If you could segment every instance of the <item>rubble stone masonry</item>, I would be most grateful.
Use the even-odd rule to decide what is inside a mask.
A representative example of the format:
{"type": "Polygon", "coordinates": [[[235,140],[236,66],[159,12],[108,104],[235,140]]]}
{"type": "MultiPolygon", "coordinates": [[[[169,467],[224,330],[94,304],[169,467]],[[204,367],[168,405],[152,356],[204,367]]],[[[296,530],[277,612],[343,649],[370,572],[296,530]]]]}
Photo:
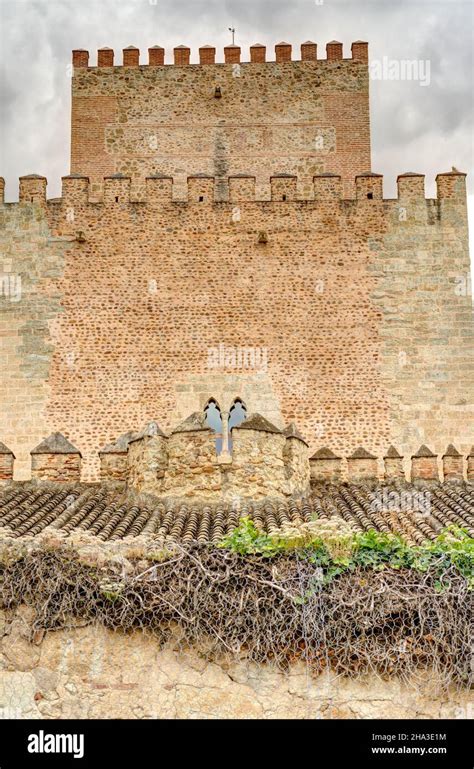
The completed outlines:
{"type": "Polygon", "coordinates": [[[315,179],[316,200],[215,202],[209,193],[211,179],[189,180],[194,198],[187,202],[173,202],[171,186],[164,191],[159,180],[149,180],[147,201],[130,201],[130,179],[107,179],[104,202],[89,203],[87,179],[64,178],[62,198],[58,201],[8,204],[0,211],[6,226],[2,233],[10,271],[23,277],[21,301],[2,296],[2,342],[9,357],[3,381],[0,435],[17,457],[17,477],[27,477],[28,449],[52,430],[62,431],[83,453],[83,478],[98,477],[98,450],[122,433],[157,418],[167,433],[174,427],[178,392],[196,385],[202,405],[213,395],[217,377],[228,378],[235,384],[234,397],[242,396],[235,383],[270,381],[268,417],[280,410],[285,424],[294,419],[313,451],[324,444],[347,456],[360,444],[381,457],[392,442],[408,459],[422,441],[441,455],[449,442],[466,455],[472,444],[474,360],[471,296],[458,288],[469,270],[464,175],[450,174],[438,178],[438,199],[426,200],[419,192],[411,199],[383,200],[381,177],[359,177],[357,199],[334,198],[334,177],[315,179]],[[224,364],[219,369],[209,367],[209,349],[220,346],[266,350],[264,372],[224,364]],[[204,182],[196,201],[196,181],[204,182]],[[263,230],[268,241],[258,240],[263,230]]]}
{"type": "Polygon", "coordinates": [[[270,197],[269,180],[272,175],[285,172],[298,175],[300,190],[309,194],[314,174],[328,171],[342,175],[347,195],[352,191],[356,173],[370,171],[369,88],[368,65],[357,48],[350,59],[342,59],[342,48],[335,60],[287,60],[240,63],[240,48],[226,50],[226,63],[189,65],[189,48],[175,49],[175,66],[75,66],[72,82],[72,118],[71,171],[90,176],[94,195],[101,189],[104,175],[120,172],[132,176],[134,194],[143,191],[145,177],[157,173],[174,177],[176,198],[183,198],[186,193],[186,177],[196,173],[206,173],[219,178],[245,173],[256,177],[259,197],[270,197]]]}
{"type": "Polygon", "coordinates": [[[434,718],[464,719],[470,717],[473,702],[469,691],[455,690],[443,692],[436,689],[438,683],[433,675],[420,673],[415,684],[409,687],[396,678],[387,680],[366,676],[355,680],[333,675],[310,676],[303,663],[292,664],[286,674],[271,665],[256,665],[243,658],[230,663],[226,660],[209,661],[206,647],[178,652],[173,646],[173,640],[161,649],[154,638],[138,633],[113,632],[98,626],[78,627],[47,634],[37,630],[32,643],[27,635],[29,607],[21,606],[12,625],[0,612],[0,708],[5,718],[65,719],[100,718],[260,718],[324,719],[379,718],[434,718]]]}
{"type": "Polygon", "coordinates": [[[113,66],[113,50],[100,51],[100,67],[90,66],[87,52],[75,51],[72,101],[72,175],[63,179],[62,198],[46,201],[46,178],[33,176],[21,178],[19,203],[0,205],[1,284],[0,317],[2,356],[0,439],[16,454],[15,478],[29,478],[29,450],[51,432],[60,431],[81,451],[83,480],[99,478],[99,450],[125,432],[156,419],[166,433],[213,397],[226,412],[236,397],[281,429],[294,420],[312,452],[324,446],[345,457],[361,446],[381,458],[392,443],[404,456],[405,469],[418,445],[427,443],[439,458],[451,442],[466,456],[474,442],[474,329],[470,291],[465,176],[457,172],[439,175],[437,198],[425,200],[423,176],[412,174],[399,176],[397,199],[383,199],[383,178],[370,172],[367,45],[353,44],[351,59],[343,59],[340,43],[328,45],[328,60],[318,60],[314,43],[305,44],[301,61],[290,61],[291,47],[282,43],[272,63],[260,47],[250,63],[187,64],[189,49],[176,49],[174,65],[164,64],[163,49],[151,48],[149,65],[141,65],[137,49],[127,49],[125,66],[113,66]]]}

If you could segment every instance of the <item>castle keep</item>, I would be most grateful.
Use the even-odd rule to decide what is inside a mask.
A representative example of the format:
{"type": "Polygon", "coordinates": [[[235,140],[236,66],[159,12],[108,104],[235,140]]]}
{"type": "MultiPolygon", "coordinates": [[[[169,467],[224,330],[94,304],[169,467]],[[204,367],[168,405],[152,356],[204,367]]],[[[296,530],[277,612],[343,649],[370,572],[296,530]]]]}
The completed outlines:
{"type": "MultiPolygon", "coordinates": [[[[437,175],[437,198],[426,199],[422,174],[401,173],[396,199],[384,199],[382,177],[370,169],[368,44],[356,41],[346,59],[340,43],[330,42],[322,59],[315,43],[306,42],[297,57],[287,43],[277,44],[274,55],[256,44],[243,62],[239,46],[228,46],[220,63],[212,46],[199,49],[199,64],[191,64],[188,47],[174,49],[174,64],[165,64],[164,49],[152,47],[146,65],[135,47],[124,49],[122,64],[115,63],[112,49],[101,49],[93,66],[86,51],[73,51],[71,174],[63,177],[61,198],[47,199],[47,179],[36,174],[20,178],[19,202],[1,204],[2,293],[0,300],[2,351],[0,438],[15,458],[15,479],[30,478],[30,454],[49,434],[61,433],[81,454],[83,481],[115,476],[120,454],[127,454],[131,474],[140,489],[152,466],[148,490],[174,495],[191,483],[194,461],[209,468],[205,488],[235,492],[241,455],[241,486],[256,495],[304,493],[310,470],[298,448],[310,455],[328,446],[336,456],[349,457],[362,445],[372,459],[371,474],[381,473],[388,448],[392,443],[407,464],[423,443],[440,459],[450,443],[466,458],[473,442],[474,329],[468,284],[469,268],[465,175],[455,170],[437,175]],[[185,460],[189,446],[178,427],[194,413],[198,422],[211,402],[220,411],[224,444],[218,451],[206,423],[192,431],[195,451],[185,460]],[[261,428],[261,419],[273,429],[252,431],[232,423],[231,410],[238,402],[261,428]],[[161,448],[147,465],[132,459],[144,455],[149,442],[174,448],[160,466],[161,448]],[[279,480],[265,481],[265,452],[269,447],[279,480]],[[135,437],[155,419],[164,438],[141,434],[137,449],[135,437]],[[122,452],[109,450],[128,431],[133,439],[122,452]],[[259,475],[246,472],[252,454],[264,466],[259,475]],[[285,431],[295,421],[299,438],[285,431]]],[[[333,460],[322,452],[318,468],[333,460]]],[[[39,452],[32,468],[43,467],[39,452]]],[[[81,463],[72,461],[76,478],[81,463]]]]}
{"type": "Polygon", "coordinates": [[[125,48],[121,65],[106,47],[92,65],[87,51],[73,51],[71,173],[63,177],[61,198],[48,198],[46,177],[34,174],[20,178],[19,202],[5,202],[1,179],[0,232],[2,365],[0,395],[0,715],[19,718],[468,718],[472,708],[472,608],[474,513],[474,329],[470,291],[465,175],[454,169],[437,175],[437,197],[426,200],[423,174],[400,173],[396,199],[384,199],[383,178],[370,167],[368,44],[353,42],[350,58],[334,40],[322,59],[316,43],[305,42],[297,56],[286,42],[276,45],[274,54],[255,44],[243,62],[239,46],[227,46],[222,63],[211,46],[201,47],[197,64],[185,46],[174,49],[174,63],[165,63],[165,50],[152,46],[146,65],[135,47],[125,48]]]}

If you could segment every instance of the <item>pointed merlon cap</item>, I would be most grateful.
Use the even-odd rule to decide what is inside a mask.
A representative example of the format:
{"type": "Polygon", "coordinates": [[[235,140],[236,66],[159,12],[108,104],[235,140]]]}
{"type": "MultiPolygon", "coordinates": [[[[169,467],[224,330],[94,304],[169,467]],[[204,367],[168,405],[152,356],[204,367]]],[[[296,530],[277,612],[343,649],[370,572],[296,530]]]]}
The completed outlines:
{"type": "Polygon", "coordinates": [[[437,175],[436,178],[437,180],[439,177],[448,176],[464,176],[468,175],[464,172],[459,171],[455,169],[448,172],[444,172],[437,175]]]}
{"type": "Polygon", "coordinates": [[[257,413],[251,415],[241,423],[232,428],[232,431],[235,430],[245,429],[279,434],[283,432],[270,422],[264,417],[257,413]]]}
{"type": "Polygon", "coordinates": [[[129,443],[137,436],[137,433],[133,431],[129,431],[121,436],[113,443],[106,445],[98,454],[115,453],[122,453],[127,452],[129,443]]]}
{"type": "Polygon", "coordinates": [[[308,448],[308,444],[304,438],[298,430],[295,424],[292,422],[283,430],[283,434],[287,438],[294,438],[299,440],[305,444],[308,448]]]}
{"type": "Polygon", "coordinates": [[[474,456],[474,445],[473,445],[470,450],[470,452],[467,456],[467,458],[473,458],[474,456]]]}
{"type": "Polygon", "coordinates": [[[283,41],[278,43],[277,43],[275,47],[286,46],[290,46],[290,43],[283,41]]]}
{"type": "Polygon", "coordinates": [[[11,455],[14,459],[16,458],[12,451],[2,442],[0,440],[0,455],[11,455]]]}
{"type": "Polygon", "coordinates": [[[338,174],[330,172],[323,172],[325,173],[318,174],[313,177],[314,178],[341,178],[340,174],[338,174]]]}
{"type": "Polygon", "coordinates": [[[376,459],[376,457],[372,454],[362,447],[358,447],[348,458],[349,459],[376,459]]]}
{"type": "Polygon", "coordinates": [[[259,43],[254,43],[256,44],[252,44],[251,48],[265,48],[265,46],[264,45],[259,43]]]}
{"type": "Polygon", "coordinates": [[[19,177],[19,179],[39,179],[44,180],[47,178],[46,177],[41,175],[35,174],[27,174],[29,175],[24,175],[19,177]]]}
{"type": "Polygon", "coordinates": [[[387,451],[387,452],[383,458],[386,459],[402,459],[403,457],[404,456],[400,455],[396,448],[392,445],[391,445],[387,451]]]}
{"type": "Polygon", "coordinates": [[[165,50],[162,46],[156,45],[152,46],[147,50],[165,50]]]}
{"type": "Polygon", "coordinates": [[[449,444],[442,458],[447,457],[460,457],[462,456],[460,452],[455,448],[453,444],[449,444]]]}
{"type": "Polygon", "coordinates": [[[41,442],[38,446],[31,451],[30,454],[77,454],[82,457],[81,452],[75,447],[60,433],[58,432],[52,434],[41,442]]]}
{"type": "Polygon", "coordinates": [[[323,447],[315,452],[309,460],[339,460],[342,458],[333,453],[332,450],[326,447],[323,447]]]}
{"type": "Polygon", "coordinates": [[[170,432],[173,434],[197,431],[212,431],[209,425],[207,424],[205,414],[202,412],[195,412],[186,419],[170,432]]]}
{"type": "Polygon", "coordinates": [[[397,180],[402,178],[413,177],[419,177],[424,178],[425,174],[414,172],[407,172],[400,174],[397,176],[397,180]]]}
{"type": "Polygon", "coordinates": [[[136,46],[130,45],[123,49],[124,50],[139,50],[136,46]]]}
{"type": "Polygon", "coordinates": [[[166,434],[162,431],[157,421],[151,421],[145,425],[145,427],[138,433],[133,433],[132,437],[129,439],[128,443],[133,443],[131,442],[137,441],[145,437],[153,437],[158,436],[162,437],[167,438],[166,434]]]}
{"type": "Polygon", "coordinates": [[[358,174],[357,173],[356,178],[383,178],[383,174],[379,174],[374,172],[363,172],[365,173],[358,174]]]}
{"type": "Polygon", "coordinates": [[[73,173],[71,174],[65,175],[60,178],[62,179],[85,179],[89,180],[89,176],[77,173],[73,173]]]}
{"type": "Polygon", "coordinates": [[[432,452],[427,446],[423,444],[419,449],[417,453],[413,455],[412,454],[412,458],[435,458],[437,455],[432,452]]]}

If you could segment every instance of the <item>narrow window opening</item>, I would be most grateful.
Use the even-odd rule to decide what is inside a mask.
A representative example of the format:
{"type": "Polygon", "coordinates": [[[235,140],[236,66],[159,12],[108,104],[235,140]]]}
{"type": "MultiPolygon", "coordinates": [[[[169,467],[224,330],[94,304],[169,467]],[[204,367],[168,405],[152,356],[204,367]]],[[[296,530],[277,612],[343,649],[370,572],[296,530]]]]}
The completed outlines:
{"type": "Polygon", "coordinates": [[[119,202],[119,198],[117,195],[115,198],[115,202],[119,202]]]}
{"type": "Polygon", "coordinates": [[[202,196],[199,196],[199,202],[203,202],[204,200],[204,196],[200,195],[202,196]]]}
{"type": "Polygon", "coordinates": [[[232,450],[232,428],[242,423],[246,419],[247,415],[247,410],[244,403],[240,398],[236,398],[233,402],[229,412],[228,428],[229,434],[229,452],[233,451],[232,450]]]}
{"type": "Polygon", "coordinates": [[[369,199],[373,199],[373,194],[374,193],[370,192],[368,193],[367,194],[367,198],[369,199]]]}
{"type": "Polygon", "coordinates": [[[217,454],[220,454],[222,450],[222,419],[220,407],[215,399],[210,398],[204,410],[207,425],[216,433],[216,438],[215,442],[217,454]]]}
{"type": "Polygon", "coordinates": [[[287,198],[286,194],[283,194],[282,196],[282,200],[285,201],[287,200],[287,198]]]}

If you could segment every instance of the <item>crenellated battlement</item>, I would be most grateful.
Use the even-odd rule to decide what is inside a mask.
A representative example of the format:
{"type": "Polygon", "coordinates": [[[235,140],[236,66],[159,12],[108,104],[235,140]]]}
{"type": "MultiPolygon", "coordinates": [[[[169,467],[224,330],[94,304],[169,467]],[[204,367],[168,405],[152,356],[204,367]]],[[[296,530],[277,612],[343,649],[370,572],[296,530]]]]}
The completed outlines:
{"type": "MultiPolygon", "coordinates": [[[[284,63],[294,61],[312,62],[317,61],[325,61],[329,63],[343,60],[343,44],[337,41],[331,41],[326,44],[324,58],[318,55],[319,51],[317,43],[310,41],[306,41],[300,45],[299,58],[293,59],[293,48],[290,43],[281,42],[274,45],[274,58],[268,60],[266,46],[258,43],[250,46],[248,57],[245,63],[255,64],[268,63],[284,63]]],[[[146,64],[140,61],[140,50],[134,46],[128,46],[122,50],[122,67],[137,67],[141,66],[154,67],[165,66],[166,52],[165,48],[156,45],[148,48],[148,60],[146,64]]],[[[216,62],[216,47],[209,45],[203,45],[198,50],[199,61],[196,66],[202,65],[207,66],[217,64],[240,64],[242,52],[241,47],[237,45],[230,45],[223,47],[223,61],[216,62]]],[[[108,47],[104,47],[97,50],[96,68],[102,68],[117,67],[114,50],[108,47]]],[[[368,60],[368,43],[363,41],[354,41],[351,46],[351,56],[346,59],[366,64],[368,60]]],[[[191,54],[191,49],[185,45],[179,45],[172,50],[173,66],[190,66],[191,54]]],[[[75,49],[72,53],[72,62],[75,69],[92,68],[89,51],[84,49],[75,49]]]]}
{"type": "MultiPolygon", "coordinates": [[[[232,453],[218,451],[215,432],[209,427],[204,412],[194,412],[167,435],[154,420],[138,432],[130,431],[99,451],[101,480],[159,496],[208,500],[246,498],[299,498],[307,496],[311,489],[322,483],[339,483],[344,480],[356,484],[378,481],[400,483],[405,481],[404,457],[392,445],[381,458],[360,446],[344,459],[325,446],[310,456],[308,444],[292,422],[283,431],[256,412],[232,429],[232,453]]],[[[465,458],[451,443],[440,457],[424,444],[410,456],[407,468],[410,481],[416,485],[428,486],[442,482],[457,483],[474,482],[473,447],[465,458]]],[[[60,433],[53,433],[30,452],[32,478],[62,483],[81,480],[81,452],[60,433]]],[[[0,441],[1,470],[0,483],[13,480],[15,455],[0,441]]]]}
{"type": "MultiPolygon", "coordinates": [[[[249,203],[268,202],[296,204],[310,201],[323,203],[339,201],[341,205],[359,203],[367,206],[381,204],[389,205],[451,202],[459,204],[466,204],[466,174],[459,171],[442,172],[436,176],[437,198],[425,198],[425,175],[409,172],[397,176],[397,198],[383,198],[383,175],[369,172],[355,177],[355,196],[351,198],[343,197],[343,188],[341,176],[329,173],[313,176],[312,188],[306,192],[299,187],[298,176],[284,173],[268,177],[266,184],[268,196],[258,195],[256,176],[242,174],[225,177],[215,177],[205,174],[198,174],[184,178],[186,195],[177,197],[176,190],[183,191],[183,179],[159,174],[146,178],[144,194],[139,196],[133,195],[132,177],[119,174],[104,177],[101,196],[94,192],[89,177],[75,174],[62,177],[62,197],[47,200],[47,177],[34,174],[21,177],[19,185],[19,203],[31,203],[56,208],[60,206],[74,206],[81,207],[101,204],[107,207],[134,203],[149,204],[153,206],[172,202],[207,205],[218,203],[249,203]]],[[[4,179],[0,177],[0,201],[4,203],[4,179]]]]}

